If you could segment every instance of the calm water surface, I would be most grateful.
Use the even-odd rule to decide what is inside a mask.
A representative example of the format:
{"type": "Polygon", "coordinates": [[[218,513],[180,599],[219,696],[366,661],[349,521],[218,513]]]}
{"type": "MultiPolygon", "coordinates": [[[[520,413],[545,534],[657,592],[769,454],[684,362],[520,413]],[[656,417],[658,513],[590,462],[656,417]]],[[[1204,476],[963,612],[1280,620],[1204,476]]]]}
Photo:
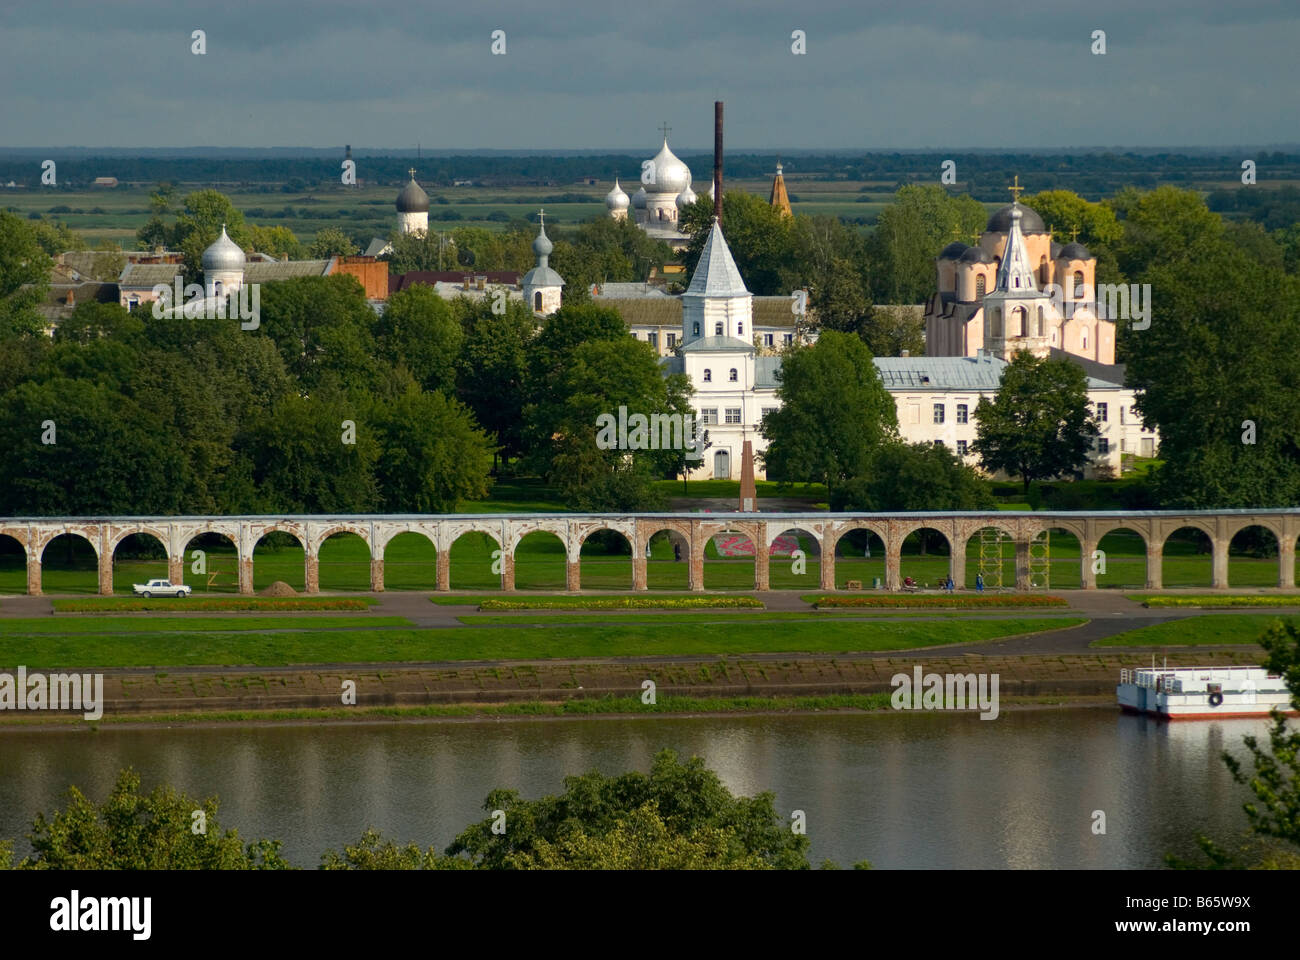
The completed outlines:
{"type": "Polygon", "coordinates": [[[1158,867],[1165,852],[1191,853],[1196,831],[1231,840],[1243,832],[1245,790],[1232,782],[1218,755],[1225,747],[1240,755],[1242,735],[1265,731],[1266,720],[1160,723],[1101,709],[1005,712],[994,722],[967,715],[933,713],[330,725],[143,730],[101,728],[98,733],[0,733],[0,837],[16,838],[20,856],[33,814],[52,810],[72,782],[95,801],[103,800],[121,766],[134,765],[147,789],[162,779],[192,796],[219,796],[221,823],[245,836],[279,838],[294,865],[315,866],[322,851],[356,841],[368,825],[393,838],[443,848],[466,824],[486,817],[480,806],[490,789],[510,786],[530,798],[561,791],[563,776],[598,769],[607,774],[648,769],[652,756],[663,747],[702,756],[736,794],[774,791],[778,811],[805,810],[814,864],[828,857],[845,866],[864,858],[881,868],[1158,867]],[[1106,836],[1090,832],[1095,809],[1106,812],[1106,836]]]}

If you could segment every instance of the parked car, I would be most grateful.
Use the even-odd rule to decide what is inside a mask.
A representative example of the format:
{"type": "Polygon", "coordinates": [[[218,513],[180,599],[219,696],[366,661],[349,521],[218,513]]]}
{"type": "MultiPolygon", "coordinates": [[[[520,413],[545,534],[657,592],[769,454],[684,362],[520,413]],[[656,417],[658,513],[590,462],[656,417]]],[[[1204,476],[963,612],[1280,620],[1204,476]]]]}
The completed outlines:
{"type": "Polygon", "coordinates": [[[133,590],[135,594],[148,598],[156,596],[188,597],[193,589],[186,585],[173,585],[168,579],[153,579],[144,584],[133,584],[133,590]]]}

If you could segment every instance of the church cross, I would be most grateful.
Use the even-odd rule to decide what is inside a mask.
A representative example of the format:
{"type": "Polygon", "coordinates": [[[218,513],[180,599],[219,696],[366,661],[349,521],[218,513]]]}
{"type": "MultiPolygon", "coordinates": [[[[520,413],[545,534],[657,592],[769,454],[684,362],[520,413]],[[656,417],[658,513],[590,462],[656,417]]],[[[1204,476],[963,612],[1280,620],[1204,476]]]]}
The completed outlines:
{"type": "Polygon", "coordinates": [[[414,180],[415,169],[413,168],[409,168],[408,172],[412,180],[414,180]]]}
{"type": "Polygon", "coordinates": [[[1013,193],[1013,202],[1018,204],[1019,193],[1026,189],[1018,184],[1018,173],[1015,177],[1014,186],[1006,189],[1013,193]]]}
{"type": "Polygon", "coordinates": [[[671,128],[665,121],[660,128],[663,133],[665,141],[669,132],[671,128]]]}
{"type": "Polygon", "coordinates": [[[971,234],[972,242],[972,246],[978,246],[980,242],[981,235],[979,231],[975,231],[971,234]]]}
{"type": "Polygon", "coordinates": [[[539,208],[539,222],[543,230],[544,228],[544,208],[539,208]]]}
{"type": "Polygon", "coordinates": [[[1071,237],[1072,241],[1076,241],[1079,233],[1079,228],[1076,226],[1071,229],[1071,237]]]}

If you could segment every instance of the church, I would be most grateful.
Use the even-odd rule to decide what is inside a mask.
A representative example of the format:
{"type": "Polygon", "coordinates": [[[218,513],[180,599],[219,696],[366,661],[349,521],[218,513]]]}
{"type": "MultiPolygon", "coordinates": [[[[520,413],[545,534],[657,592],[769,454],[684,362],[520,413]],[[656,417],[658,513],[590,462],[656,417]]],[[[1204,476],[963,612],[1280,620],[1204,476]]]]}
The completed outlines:
{"type": "Polygon", "coordinates": [[[937,289],[924,308],[926,352],[928,356],[975,357],[985,353],[1008,361],[1021,349],[1041,357],[1056,351],[1105,365],[1115,364],[1115,322],[1098,318],[1096,306],[1096,259],[1082,243],[1058,244],[1037,212],[1018,203],[1019,184],[1017,176],[1013,203],[994,212],[972,247],[955,240],[942,250],[937,261],[937,289]]]}

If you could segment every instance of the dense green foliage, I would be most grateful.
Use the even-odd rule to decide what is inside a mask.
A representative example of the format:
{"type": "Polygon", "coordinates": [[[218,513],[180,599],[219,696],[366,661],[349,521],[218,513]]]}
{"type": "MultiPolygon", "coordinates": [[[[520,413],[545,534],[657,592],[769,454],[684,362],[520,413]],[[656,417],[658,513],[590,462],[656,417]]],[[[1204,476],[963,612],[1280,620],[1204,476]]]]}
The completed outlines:
{"type": "Polygon", "coordinates": [[[1092,442],[1099,432],[1094,415],[1088,408],[1086,377],[1081,367],[1068,360],[1036,358],[1022,350],[1004,370],[999,389],[993,400],[982,398],[976,408],[977,438],[971,448],[989,472],[1001,470],[1021,478],[1027,495],[1032,481],[1080,472],[1089,455],[1092,442]]]}
{"type": "MultiPolygon", "coordinates": [[[[74,786],[69,789],[66,809],[56,811],[47,819],[43,812],[36,815],[30,836],[33,852],[17,864],[18,869],[61,870],[206,870],[285,869],[290,866],[279,854],[279,841],[259,840],[244,844],[236,830],[221,830],[217,817],[217,798],[198,801],[161,784],[142,796],[139,776],[129,768],[121,772],[109,797],[97,807],[74,786]]],[[[0,848],[0,866],[7,866],[6,848],[0,848]]]]}
{"type": "Polygon", "coordinates": [[[971,467],[966,465],[946,445],[887,442],[872,451],[863,470],[834,490],[830,499],[831,509],[839,511],[922,511],[926,510],[961,511],[997,509],[986,480],[971,467]]]}
{"type": "Polygon", "coordinates": [[[760,431],[770,444],[762,459],[770,479],[824,483],[834,497],[837,487],[852,477],[863,475],[876,448],[898,434],[895,401],[885,388],[868,348],[854,335],[825,330],[813,345],[786,351],[777,392],[782,405],[765,417],[760,431]]]}

